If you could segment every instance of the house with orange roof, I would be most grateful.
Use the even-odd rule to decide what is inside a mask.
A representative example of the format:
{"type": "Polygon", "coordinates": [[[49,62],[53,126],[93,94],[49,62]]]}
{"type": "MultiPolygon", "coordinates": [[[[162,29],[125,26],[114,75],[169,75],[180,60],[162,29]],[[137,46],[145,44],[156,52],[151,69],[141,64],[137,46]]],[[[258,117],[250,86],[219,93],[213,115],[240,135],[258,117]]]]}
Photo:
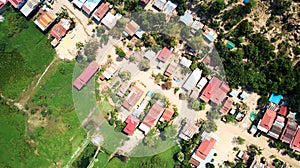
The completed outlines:
{"type": "Polygon", "coordinates": [[[109,5],[111,5],[107,2],[103,3],[95,10],[95,11],[92,15],[93,18],[99,23],[101,20],[106,14],[109,10],[109,5]]]}
{"type": "Polygon", "coordinates": [[[34,22],[39,28],[43,31],[47,30],[50,26],[50,25],[54,23],[54,22],[57,17],[54,13],[51,12],[49,8],[43,8],[45,9],[40,9],[39,13],[40,13],[38,17],[34,22]]]}
{"type": "Polygon", "coordinates": [[[210,162],[213,157],[214,153],[215,153],[213,149],[214,146],[217,140],[212,137],[208,137],[210,138],[204,138],[199,146],[193,154],[189,161],[191,164],[199,168],[204,168],[206,167],[206,163],[210,162]]]}
{"type": "Polygon", "coordinates": [[[149,111],[143,120],[139,127],[140,130],[144,132],[145,135],[148,134],[151,129],[154,128],[164,111],[164,107],[160,104],[159,103],[155,103],[150,109],[149,111]]]}
{"type": "Polygon", "coordinates": [[[276,112],[268,108],[264,114],[263,118],[261,119],[260,120],[258,124],[257,128],[263,132],[268,133],[271,128],[276,117],[276,112]]]}
{"type": "Polygon", "coordinates": [[[164,122],[163,121],[169,122],[174,114],[174,110],[170,108],[166,108],[163,113],[163,114],[160,119],[160,121],[164,122]]]}

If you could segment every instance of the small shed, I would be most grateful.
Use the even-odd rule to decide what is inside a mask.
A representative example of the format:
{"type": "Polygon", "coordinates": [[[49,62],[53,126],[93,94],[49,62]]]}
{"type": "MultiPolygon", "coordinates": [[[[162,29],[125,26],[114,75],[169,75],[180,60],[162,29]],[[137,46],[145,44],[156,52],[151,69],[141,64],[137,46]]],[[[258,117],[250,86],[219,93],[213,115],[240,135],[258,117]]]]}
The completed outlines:
{"type": "Polygon", "coordinates": [[[229,41],[228,41],[226,45],[226,47],[230,49],[230,50],[234,48],[235,48],[235,44],[233,42],[229,41]]]}

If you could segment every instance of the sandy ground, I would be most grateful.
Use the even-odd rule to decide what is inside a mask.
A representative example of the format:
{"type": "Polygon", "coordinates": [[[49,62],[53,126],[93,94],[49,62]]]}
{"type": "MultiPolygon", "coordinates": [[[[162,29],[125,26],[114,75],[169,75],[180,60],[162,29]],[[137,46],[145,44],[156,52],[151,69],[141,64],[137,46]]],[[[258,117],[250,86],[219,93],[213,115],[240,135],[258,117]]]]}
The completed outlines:
{"type": "Polygon", "coordinates": [[[88,17],[83,14],[83,12],[73,6],[73,4],[67,0],[55,0],[52,6],[53,10],[55,13],[59,13],[61,11],[61,7],[64,6],[67,10],[70,17],[74,18],[74,19],[76,23],[76,27],[71,31],[62,39],[60,43],[55,49],[57,54],[59,58],[65,60],[63,59],[71,60],[75,58],[77,53],[76,46],[76,42],[81,42],[85,43],[92,34],[92,30],[96,27],[95,23],[88,25],[88,17]]]}

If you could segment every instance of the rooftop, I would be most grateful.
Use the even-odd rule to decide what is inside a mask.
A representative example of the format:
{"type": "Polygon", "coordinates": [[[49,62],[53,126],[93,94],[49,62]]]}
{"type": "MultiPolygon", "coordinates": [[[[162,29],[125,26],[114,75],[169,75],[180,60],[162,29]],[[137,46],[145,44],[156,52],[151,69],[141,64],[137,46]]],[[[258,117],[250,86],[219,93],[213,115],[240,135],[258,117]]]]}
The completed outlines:
{"type": "Polygon", "coordinates": [[[78,78],[77,77],[73,83],[73,85],[76,89],[81,90],[94,75],[98,70],[99,69],[99,65],[94,61],[90,63],[86,69],[82,72],[78,78]]]}
{"type": "Polygon", "coordinates": [[[169,0],[164,6],[162,10],[164,14],[165,13],[167,15],[172,16],[173,11],[174,11],[177,6],[177,3],[173,3],[173,2],[169,0]]]}
{"type": "Polygon", "coordinates": [[[165,0],[155,0],[153,6],[154,6],[160,10],[162,10],[167,1],[165,0]]]}
{"type": "Polygon", "coordinates": [[[37,8],[40,3],[40,0],[28,0],[25,4],[21,9],[20,11],[24,14],[25,17],[29,16],[29,15],[33,10],[37,8]]]}
{"type": "Polygon", "coordinates": [[[123,130],[127,135],[131,135],[139,123],[139,119],[132,115],[131,115],[127,117],[125,121],[127,124],[125,128],[123,130]]]}
{"type": "Polygon", "coordinates": [[[110,5],[107,1],[106,3],[102,3],[95,11],[93,14],[93,16],[99,23],[100,21],[105,15],[109,10],[109,5],[110,5]]]}
{"type": "Polygon", "coordinates": [[[173,60],[168,66],[164,73],[164,75],[168,76],[168,77],[172,76],[172,74],[176,71],[177,65],[173,60]]]}
{"type": "Polygon", "coordinates": [[[43,31],[45,31],[55,20],[57,16],[51,12],[50,11],[47,7],[46,10],[42,10],[41,8],[39,17],[33,22],[43,31]]]}
{"type": "Polygon", "coordinates": [[[287,116],[288,112],[288,107],[286,106],[281,106],[279,111],[278,114],[284,116],[284,117],[287,116]]]}
{"type": "Polygon", "coordinates": [[[157,103],[155,103],[150,109],[149,111],[143,120],[141,125],[138,127],[146,134],[155,126],[162,114],[164,110],[164,107],[161,105],[157,103]]]}
{"type": "Polygon", "coordinates": [[[288,119],[288,121],[283,131],[282,135],[280,139],[284,142],[288,143],[292,143],[291,142],[297,130],[298,124],[294,121],[296,120],[290,119],[288,119]]]}
{"type": "Polygon", "coordinates": [[[267,109],[263,117],[259,122],[258,129],[266,133],[270,130],[274,121],[276,117],[276,112],[272,110],[268,109],[267,109]]]}
{"type": "Polygon", "coordinates": [[[284,96],[280,95],[272,93],[269,99],[269,101],[275,104],[279,104],[281,100],[283,97],[284,96]]]}
{"type": "Polygon", "coordinates": [[[196,30],[197,31],[203,28],[204,26],[204,24],[199,21],[195,20],[191,26],[191,28],[196,30]]]}
{"type": "Polygon", "coordinates": [[[197,131],[198,133],[199,127],[196,126],[196,125],[189,122],[187,122],[182,129],[179,135],[179,137],[185,140],[188,140],[192,138],[197,131]]]}
{"type": "Polygon", "coordinates": [[[185,13],[182,17],[181,15],[179,21],[183,23],[187,26],[190,26],[193,22],[193,17],[190,13],[186,12],[185,13]]]}
{"type": "Polygon", "coordinates": [[[229,96],[220,110],[221,113],[225,115],[229,112],[232,107],[232,105],[234,101],[233,101],[229,96]]]}
{"type": "Polygon", "coordinates": [[[147,50],[149,51],[146,51],[144,57],[150,60],[152,60],[156,55],[157,54],[153,51],[151,50],[147,50]]]}
{"type": "Polygon", "coordinates": [[[59,41],[66,35],[68,30],[69,30],[70,26],[70,21],[66,19],[62,18],[59,23],[55,24],[51,30],[50,33],[50,35],[56,39],[58,41],[59,41]]]}
{"type": "Polygon", "coordinates": [[[299,152],[300,152],[300,128],[298,127],[296,135],[295,135],[291,145],[290,146],[291,148],[299,152]]]}
{"type": "Polygon", "coordinates": [[[83,5],[86,1],[87,0],[73,0],[73,4],[79,8],[81,9],[83,5]]]}
{"type": "Polygon", "coordinates": [[[92,13],[97,6],[102,0],[87,0],[83,5],[82,7],[83,11],[84,11],[89,15],[92,13]]]}
{"type": "Polygon", "coordinates": [[[166,47],[164,47],[161,51],[157,59],[160,61],[165,63],[169,58],[171,55],[172,53],[173,52],[166,47]]]}
{"type": "Polygon", "coordinates": [[[182,57],[180,60],[180,64],[188,68],[191,66],[192,62],[192,61],[187,59],[186,57],[182,57]]]}
{"type": "Polygon", "coordinates": [[[111,13],[109,11],[101,21],[101,23],[107,27],[107,28],[111,29],[116,25],[117,21],[117,17],[111,13]]]}
{"type": "Polygon", "coordinates": [[[161,120],[166,121],[166,122],[170,121],[174,113],[174,110],[169,108],[166,108],[164,111],[163,115],[161,116],[161,120]]]}
{"type": "Polygon", "coordinates": [[[185,90],[190,91],[194,88],[200,79],[201,78],[202,70],[201,70],[197,68],[198,69],[195,69],[187,79],[183,85],[184,86],[182,86],[185,90]]]}
{"type": "Polygon", "coordinates": [[[138,31],[140,27],[135,21],[131,20],[126,26],[124,31],[130,36],[132,36],[138,31]]]}
{"type": "Polygon", "coordinates": [[[127,97],[122,104],[122,106],[128,110],[132,110],[131,109],[138,101],[142,96],[144,92],[139,88],[137,86],[133,86],[129,89],[130,91],[130,92],[127,97]]]}
{"type": "Polygon", "coordinates": [[[205,102],[211,101],[214,103],[220,105],[222,101],[223,101],[226,96],[226,95],[230,90],[230,89],[229,85],[215,77],[213,77],[210,81],[206,87],[203,91],[201,96],[199,97],[205,102]]]}
{"type": "Polygon", "coordinates": [[[22,5],[27,1],[25,0],[8,0],[12,5],[14,8],[21,9],[19,8],[23,6],[22,5]]]}

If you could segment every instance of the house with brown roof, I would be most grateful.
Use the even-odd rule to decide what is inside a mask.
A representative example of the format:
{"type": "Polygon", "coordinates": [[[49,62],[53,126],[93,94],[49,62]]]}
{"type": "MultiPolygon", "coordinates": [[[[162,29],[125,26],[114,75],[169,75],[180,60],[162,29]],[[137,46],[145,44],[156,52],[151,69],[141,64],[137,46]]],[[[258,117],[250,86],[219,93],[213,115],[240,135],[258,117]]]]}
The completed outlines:
{"type": "Polygon", "coordinates": [[[138,87],[134,85],[135,86],[132,86],[129,90],[130,92],[124,101],[123,100],[122,106],[129,111],[133,108],[132,107],[136,105],[139,100],[142,96],[144,92],[138,87]]]}
{"type": "Polygon", "coordinates": [[[144,132],[145,136],[152,128],[154,128],[164,111],[164,107],[158,103],[155,103],[150,109],[149,111],[143,120],[139,127],[140,130],[144,132]]]}
{"type": "Polygon", "coordinates": [[[296,133],[298,125],[296,121],[295,123],[295,120],[291,118],[289,118],[280,138],[280,140],[289,144],[291,143],[293,138],[296,133]]]}
{"type": "Polygon", "coordinates": [[[102,21],[101,20],[106,14],[109,10],[109,5],[111,5],[107,2],[103,3],[95,10],[95,11],[92,15],[93,18],[98,22],[102,21]]]}
{"type": "Polygon", "coordinates": [[[194,135],[194,134],[199,132],[199,127],[198,127],[194,124],[190,123],[192,122],[187,122],[183,127],[178,137],[182,139],[187,140],[191,139],[194,135]]]}
{"type": "Polygon", "coordinates": [[[280,109],[278,113],[280,115],[286,117],[288,113],[288,107],[283,105],[280,107],[280,109]]]}
{"type": "Polygon", "coordinates": [[[160,119],[160,121],[164,122],[163,121],[169,122],[171,119],[174,113],[174,110],[170,108],[166,108],[163,113],[163,114],[160,119]]]}
{"type": "Polygon", "coordinates": [[[157,58],[158,60],[164,63],[168,60],[172,53],[173,52],[166,47],[164,47],[161,51],[158,57],[157,58]]]}
{"type": "Polygon", "coordinates": [[[226,115],[231,109],[234,101],[229,97],[228,97],[225,102],[221,109],[220,110],[221,115],[226,115]]]}
{"type": "Polygon", "coordinates": [[[131,20],[126,26],[124,30],[125,33],[124,34],[129,36],[132,37],[140,28],[140,27],[135,21],[131,20]]]}
{"type": "Polygon", "coordinates": [[[177,67],[177,62],[176,64],[173,60],[168,66],[164,73],[164,75],[168,77],[172,76],[175,71],[176,71],[177,67]]]}
{"type": "Polygon", "coordinates": [[[211,161],[215,152],[214,152],[213,148],[217,140],[212,137],[209,138],[204,138],[199,146],[193,154],[190,160],[189,161],[191,164],[197,167],[205,167],[205,164],[211,161]]]}
{"type": "Polygon", "coordinates": [[[258,124],[257,128],[263,132],[268,133],[271,128],[276,117],[276,112],[268,108],[264,114],[263,118],[261,119],[260,120],[258,124]]]}
{"type": "Polygon", "coordinates": [[[297,132],[294,137],[291,144],[290,143],[290,148],[299,152],[300,152],[300,128],[298,125],[297,132]]]}
{"type": "Polygon", "coordinates": [[[12,5],[14,8],[19,9],[26,3],[26,0],[8,0],[12,5]]]}
{"type": "Polygon", "coordinates": [[[81,73],[79,77],[77,77],[73,83],[73,85],[77,90],[81,90],[88,82],[94,75],[99,69],[99,65],[94,61],[92,62],[91,62],[85,70],[81,73]]]}
{"type": "Polygon", "coordinates": [[[64,36],[66,35],[70,27],[71,23],[71,21],[66,19],[62,18],[59,23],[55,24],[51,30],[50,33],[51,36],[55,38],[54,39],[51,43],[53,47],[56,47],[64,36]]]}
{"type": "Polygon", "coordinates": [[[268,133],[268,135],[276,139],[278,139],[280,135],[281,134],[283,129],[285,125],[285,118],[281,116],[278,115],[272,126],[272,127],[268,133]]]}
{"type": "Polygon", "coordinates": [[[204,101],[204,102],[208,102],[210,101],[218,105],[220,105],[225,98],[227,93],[230,91],[230,88],[228,84],[222,81],[215,77],[213,77],[209,82],[208,84],[203,91],[200,97],[200,99],[204,101]]]}
{"type": "Polygon", "coordinates": [[[33,22],[43,31],[47,30],[50,26],[54,22],[57,17],[55,14],[50,11],[50,9],[46,8],[42,9],[40,9],[39,13],[40,13],[39,17],[33,22]]]}

